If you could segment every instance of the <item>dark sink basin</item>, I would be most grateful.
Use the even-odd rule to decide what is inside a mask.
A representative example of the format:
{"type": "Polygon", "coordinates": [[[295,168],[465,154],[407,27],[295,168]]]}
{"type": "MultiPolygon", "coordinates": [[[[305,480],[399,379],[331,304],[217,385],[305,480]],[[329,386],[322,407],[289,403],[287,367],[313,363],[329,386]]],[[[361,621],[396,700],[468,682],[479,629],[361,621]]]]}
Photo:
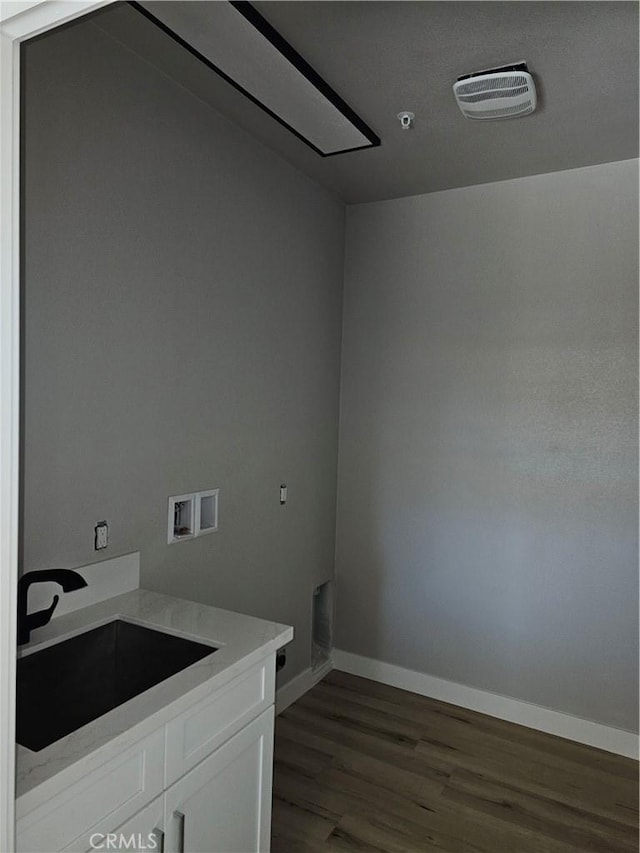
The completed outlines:
{"type": "Polygon", "coordinates": [[[34,751],[38,751],[215,651],[213,647],[167,634],[121,620],[114,621],[22,658],[17,661],[17,703],[16,712],[17,742],[34,751]]]}

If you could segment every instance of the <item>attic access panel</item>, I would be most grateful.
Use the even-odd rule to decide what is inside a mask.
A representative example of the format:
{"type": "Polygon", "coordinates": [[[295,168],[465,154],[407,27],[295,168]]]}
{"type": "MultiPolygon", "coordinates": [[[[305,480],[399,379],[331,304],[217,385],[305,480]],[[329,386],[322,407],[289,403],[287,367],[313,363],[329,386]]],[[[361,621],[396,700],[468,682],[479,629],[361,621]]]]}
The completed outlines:
{"type": "Polygon", "coordinates": [[[365,123],[248,1],[210,0],[206,2],[167,2],[137,2],[133,0],[128,4],[142,14],[321,156],[326,157],[381,145],[380,139],[365,123]]]}

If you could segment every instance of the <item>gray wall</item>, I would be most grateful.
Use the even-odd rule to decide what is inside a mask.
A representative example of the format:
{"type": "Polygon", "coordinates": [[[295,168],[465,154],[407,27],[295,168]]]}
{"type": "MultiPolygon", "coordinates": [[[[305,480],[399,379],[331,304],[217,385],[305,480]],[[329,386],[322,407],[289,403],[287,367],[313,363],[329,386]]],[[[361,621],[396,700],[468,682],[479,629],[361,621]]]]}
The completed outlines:
{"type": "MultiPolygon", "coordinates": [[[[294,624],[297,632],[285,680],[309,665],[311,591],[333,572],[344,209],[340,203],[88,21],[33,43],[26,50],[23,568],[79,565],[140,549],[143,586],[294,624]],[[220,532],[189,542],[166,545],[167,496],[210,487],[221,488],[220,532]],[[104,518],[110,522],[111,547],[98,555],[93,549],[93,526],[104,518]],[[280,508],[277,487],[288,483],[290,503],[280,508]]],[[[344,649],[621,727],[637,726],[636,368],[637,164],[623,162],[348,209],[337,559],[337,645],[344,649]]]]}
{"type": "Polygon", "coordinates": [[[623,728],[637,728],[638,626],[637,495],[637,392],[638,180],[635,160],[348,208],[344,310],[337,546],[337,646],[345,650],[623,728]]]}
{"type": "Polygon", "coordinates": [[[30,44],[26,51],[25,300],[24,569],[79,565],[134,550],[141,551],[142,584],[148,588],[293,624],[297,632],[284,680],[309,665],[312,588],[333,575],[344,224],[345,206],[88,21],[30,44]],[[215,535],[167,546],[167,496],[219,486],[221,527],[215,535]],[[111,547],[97,554],[93,549],[93,525],[104,518],[110,523],[111,547]],[[280,482],[289,485],[289,504],[279,506],[280,482]]]}

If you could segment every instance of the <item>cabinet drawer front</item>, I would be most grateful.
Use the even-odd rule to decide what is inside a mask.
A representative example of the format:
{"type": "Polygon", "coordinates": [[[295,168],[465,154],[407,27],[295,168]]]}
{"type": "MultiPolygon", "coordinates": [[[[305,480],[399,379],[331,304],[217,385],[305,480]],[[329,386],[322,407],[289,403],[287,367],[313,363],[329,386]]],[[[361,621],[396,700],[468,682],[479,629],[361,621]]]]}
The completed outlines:
{"type": "Polygon", "coordinates": [[[228,684],[216,691],[214,695],[203,700],[177,719],[169,723],[166,728],[166,784],[170,785],[192,768],[252,719],[273,703],[275,690],[275,656],[271,655],[265,660],[238,676],[228,684]]]}
{"type": "Polygon", "coordinates": [[[162,794],[123,824],[114,829],[113,825],[94,827],[63,849],[63,853],[99,853],[99,851],[129,851],[129,853],[162,853],[163,846],[164,812],[164,797],[162,794]]]}
{"type": "Polygon", "coordinates": [[[92,830],[98,831],[120,825],[160,793],[163,788],[164,752],[164,729],[162,728],[133,745],[115,759],[109,761],[19,820],[17,826],[17,853],[49,853],[62,850],[79,836],[90,836],[92,830]]]}

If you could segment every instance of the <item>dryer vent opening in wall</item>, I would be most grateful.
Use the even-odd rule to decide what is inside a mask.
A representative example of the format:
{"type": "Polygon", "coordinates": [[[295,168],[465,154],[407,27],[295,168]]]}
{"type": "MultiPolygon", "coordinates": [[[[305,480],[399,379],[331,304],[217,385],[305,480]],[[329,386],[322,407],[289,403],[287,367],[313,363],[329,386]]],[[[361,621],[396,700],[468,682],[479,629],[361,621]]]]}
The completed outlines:
{"type": "Polygon", "coordinates": [[[327,581],[314,589],[313,594],[312,627],[312,669],[316,669],[329,660],[333,643],[333,581],[327,581]]]}

